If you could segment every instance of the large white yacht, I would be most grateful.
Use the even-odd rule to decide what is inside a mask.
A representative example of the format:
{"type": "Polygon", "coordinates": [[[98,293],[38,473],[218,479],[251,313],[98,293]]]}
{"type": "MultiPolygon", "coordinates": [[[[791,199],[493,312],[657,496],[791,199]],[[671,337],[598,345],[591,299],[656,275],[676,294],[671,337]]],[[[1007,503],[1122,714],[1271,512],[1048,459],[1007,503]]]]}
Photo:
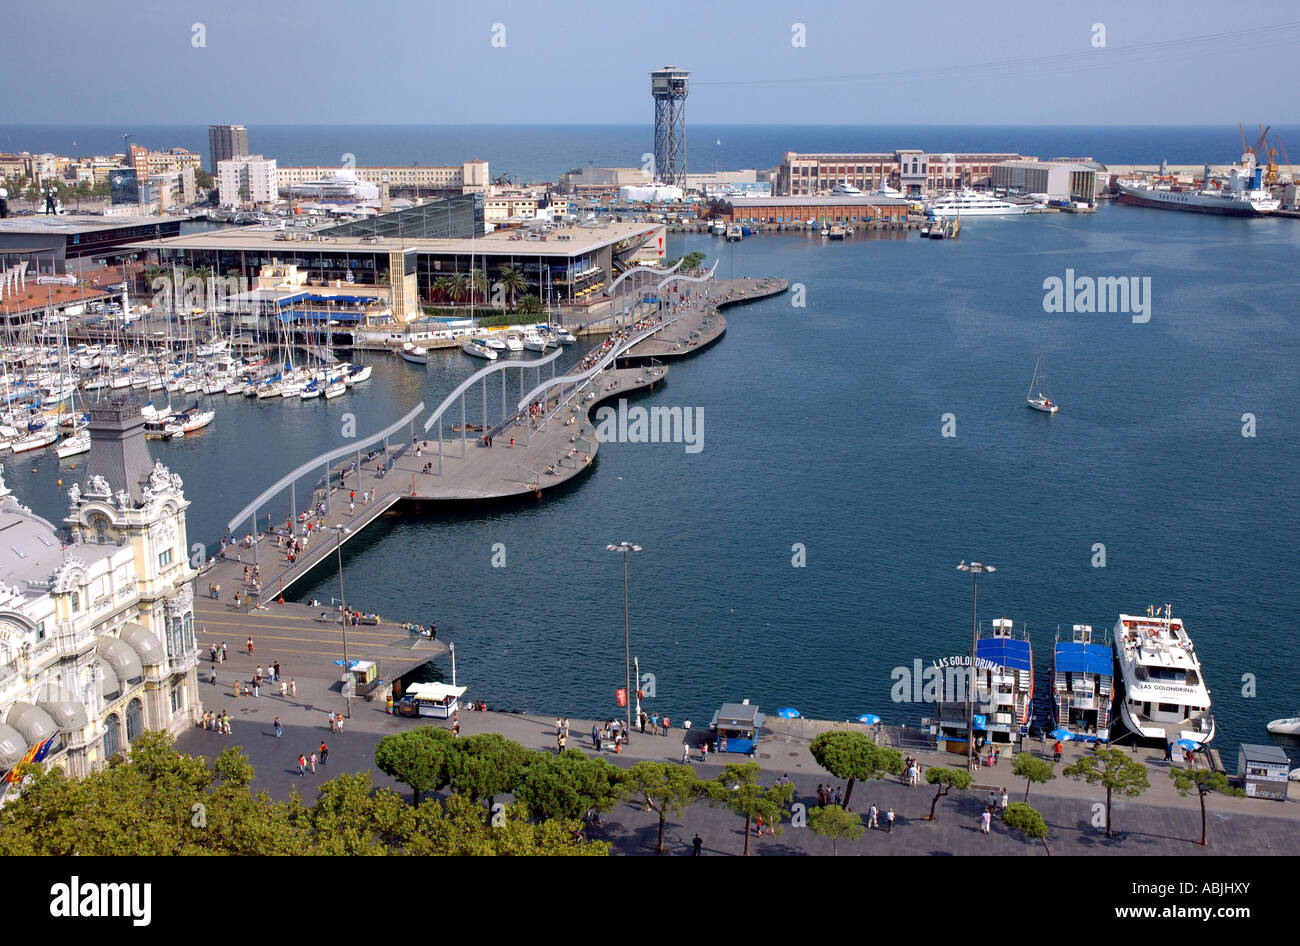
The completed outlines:
{"type": "Polygon", "coordinates": [[[974,191],[964,187],[957,191],[953,191],[943,195],[923,202],[924,209],[930,215],[949,218],[958,216],[967,217],[1016,215],[1025,214],[1032,208],[1032,204],[1024,203],[1017,203],[974,191]]]}
{"type": "Polygon", "coordinates": [[[1158,609],[1150,608],[1146,617],[1121,614],[1113,629],[1113,644],[1120,677],[1124,685],[1123,699],[1119,703],[1121,717],[1125,725],[1139,737],[1167,742],[1186,740],[1196,744],[1210,743],[1216,733],[1209,691],[1203,678],[1200,662],[1181,619],[1172,618],[1170,605],[1165,605],[1163,617],[1158,609]]]}
{"type": "Polygon", "coordinates": [[[833,186],[830,192],[832,196],[865,196],[861,190],[846,181],[842,181],[833,186]]]}

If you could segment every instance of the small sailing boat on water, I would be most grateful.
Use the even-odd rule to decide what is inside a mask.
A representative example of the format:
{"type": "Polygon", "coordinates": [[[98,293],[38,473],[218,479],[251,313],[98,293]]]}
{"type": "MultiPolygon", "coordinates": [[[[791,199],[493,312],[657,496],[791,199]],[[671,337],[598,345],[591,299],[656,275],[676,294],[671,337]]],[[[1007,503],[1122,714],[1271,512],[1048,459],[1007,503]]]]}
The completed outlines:
{"type": "Polygon", "coordinates": [[[1041,391],[1041,386],[1044,376],[1041,371],[1041,353],[1036,363],[1034,374],[1027,397],[1027,406],[1037,411],[1053,414],[1059,411],[1059,405],[1047,398],[1041,391]]]}

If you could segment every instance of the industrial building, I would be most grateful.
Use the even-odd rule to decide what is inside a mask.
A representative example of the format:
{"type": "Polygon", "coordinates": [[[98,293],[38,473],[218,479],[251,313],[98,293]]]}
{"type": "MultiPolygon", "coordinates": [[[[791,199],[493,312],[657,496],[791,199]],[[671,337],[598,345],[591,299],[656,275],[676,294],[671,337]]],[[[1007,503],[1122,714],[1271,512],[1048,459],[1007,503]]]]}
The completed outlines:
{"type": "Polygon", "coordinates": [[[617,193],[620,187],[651,185],[654,181],[653,176],[648,170],[641,168],[599,168],[598,167],[575,168],[560,176],[557,182],[557,187],[560,192],[583,196],[605,196],[617,193]]]}
{"type": "Polygon", "coordinates": [[[289,195],[294,187],[326,179],[341,172],[350,175],[357,181],[376,186],[387,183],[391,190],[421,192],[431,195],[441,192],[460,193],[473,193],[486,192],[491,186],[488,161],[474,159],[455,166],[300,166],[277,168],[277,183],[280,190],[289,195]]]}
{"type": "Polygon", "coordinates": [[[1043,194],[1052,199],[1073,201],[1095,204],[1097,192],[1097,172],[1095,168],[1082,164],[1013,160],[995,165],[992,170],[991,185],[995,190],[1004,191],[1009,194],[1043,194]]]}
{"type": "Polygon", "coordinates": [[[966,186],[976,188],[989,185],[993,166],[1002,162],[1022,159],[1020,154],[976,153],[929,153],[913,149],[904,149],[888,153],[805,153],[787,152],[776,170],[773,192],[774,196],[812,196],[829,191],[838,184],[847,184],[867,192],[888,183],[910,197],[966,186]]]}
{"type": "Polygon", "coordinates": [[[791,224],[815,221],[820,224],[848,224],[872,222],[899,222],[907,220],[909,201],[886,197],[825,195],[802,197],[742,197],[725,199],[713,205],[715,213],[731,222],[746,224],[791,224]]]}

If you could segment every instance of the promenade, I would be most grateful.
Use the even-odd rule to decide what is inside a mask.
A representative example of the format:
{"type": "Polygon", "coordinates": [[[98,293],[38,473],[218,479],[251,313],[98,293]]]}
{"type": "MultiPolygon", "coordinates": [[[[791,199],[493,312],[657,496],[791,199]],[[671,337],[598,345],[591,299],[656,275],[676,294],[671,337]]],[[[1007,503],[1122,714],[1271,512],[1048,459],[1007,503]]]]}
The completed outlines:
{"type": "MultiPolygon", "coordinates": [[[[233,651],[215,687],[206,684],[206,665],[201,668],[200,694],[206,709],[228,710],[233,720],[231,737],[194,729],[178,738],[180,751],[214,757],[227,745],[240,746],[257,770],[252,788],[283,800],[296,788],[309,802],[322,781],[342,772],[370,772],[375,782],[410,797],[409,790],[373,768],[374,746],[381,737],[421,725],[447,725],[441,721],[389,716],[382,705],[354,700],[343,733],[330,734],[327,714],[344,710],[337,681],[297,675],[297,699],[230,697],[231,676],[252,673],[263,652],[260,640],[255,658],[233,651]],[[329,763],[301,779],[297,773],[297,754],[317,749],[323,740],[330,746],[329,763]],[[271,723],[278,715],[285,730],[277,741],[271,723]]],[[[1106,839],[1096,807],[1105,803],[1105,789],[1061,777],[1032,789],[1029,801],[1048,821],[1051,854],[1182,855],[1300,854],[1300,800],[1281,802],[1208,796],[1209,847],[1200,848],[1200,810],[1195,794],[1183,799],[1173,790],[1166,763],[1139,752],[1147,762],[1151,788],[1139,798],[1113,801],[1114,838],[1106,839]]],[[[874,802],[882,811],[881,827],[839,847],[840,855],[1046,855],[1041,843],[1024,841],[995,820],[991,836],[981,835],[976,822],[991,790],[1007,787],[1012,801],[1021,800],[1026,785],[1011,775],[1009,759],[982,770],[972,791],[953,793],[940,801],[935,822],[925,822],[934,792],[927,784],[911,789],[895,778],[854,785],[851,808],[861,814],[874,802]],[[898,818],[892,835],[884,831],[883,812],[892,806],[898,818]]],[[[860,725],[806,720],[802,735],[795,719],[787,735],[785,720],[769,718],[756,753],[764,785],[787,773],[797,787],[797,802],[813,808],[818,784],[841,785],[816,764],[807,745],[822,728],[869,729],[860,725]]],[[[743,819],[699,802],[667,824],[667,853],[689,854],[692,836],[699,831],[707,854],[741,854],[743,819]]],[[[554,751],[554,717],[491,712],[461,712],[461,734],[495,732],[535,749],[554,751]]],[[[708,714],[681,716],[675,708],[645,706],[667,712],[675,721],[667,736],[635,734],[621,753],[602,756],[625,768],[642,760],[680,763],[684,734],[679,721],[692,718],[693,746],[707,728],[708,714]]],[[[606,814],[601,836],[620,854],[653,854],[658,816],[629,801],[606,814]]],[[[751,852],[760,855],[831,854],[831,843],[787,822],[780,837],[751,838],[751,852]]],[[[746,762],[743,756],[710,754],[706,765],[694,749],[691,762],[701,777],[717,777],[727,761],[746,762]]],[[[569,745],[591,755],[590,720],[572,718],[569,745]]],[[[960,762],[960,757],[922,753],[922,766],[960,762]]],[[[1067,744],[1063,766],[1085,749],[1067,744]]],[[[473,695],[473,678],[462,672],[460,682],[473,695]]]]}

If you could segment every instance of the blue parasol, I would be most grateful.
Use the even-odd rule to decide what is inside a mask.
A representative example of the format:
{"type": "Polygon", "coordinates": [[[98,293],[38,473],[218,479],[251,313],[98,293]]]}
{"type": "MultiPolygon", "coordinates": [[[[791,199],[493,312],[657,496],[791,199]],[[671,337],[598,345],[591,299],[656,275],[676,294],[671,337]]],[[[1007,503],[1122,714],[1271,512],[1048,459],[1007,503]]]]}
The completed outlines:
{"type": "Polygon", "coordinates": [[[858,717],[856,721],[869,725],[875,725],[881,723],[881,718],[877,715],[868,713],[858,717]]]}
{"type": "Polygon", "coordinates": [[[1201,748],[1201,744],[1189,739],[1178,739],[1176,744],[1185,749],[1194,751],[1201,748]]]}
{"type": "Polygon", "coordinates": [[[1057,729],[1048,734],[1051,738],[1059,740],[1063,742],[1069,741],[1074,737],[1068,730],[1061,728],[1057,729]]]}
{"type": "Polygon", "coordinates": [[[777,711],[778,716],[785,719],[800,718],[801,714],[798,710],[792,707],[787,707],[777,711]]]}

